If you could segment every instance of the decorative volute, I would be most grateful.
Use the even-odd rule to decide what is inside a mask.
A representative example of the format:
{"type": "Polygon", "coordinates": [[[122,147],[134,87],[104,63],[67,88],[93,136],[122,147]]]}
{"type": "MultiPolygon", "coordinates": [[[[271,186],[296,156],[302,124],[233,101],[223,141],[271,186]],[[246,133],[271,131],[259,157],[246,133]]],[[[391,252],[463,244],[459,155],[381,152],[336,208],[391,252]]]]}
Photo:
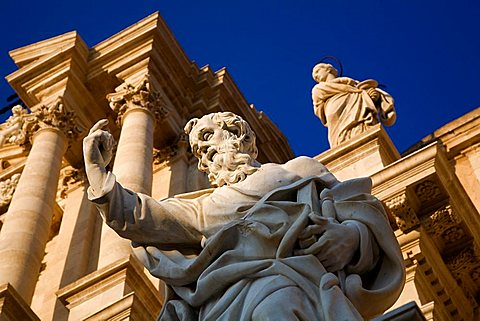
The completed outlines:
{"type": "Polygon", "coordinates": [[[163,120],[167,114],[166,103],[161,93],[153,90],[148,73],[141,80],[136,83],[124,83],[120,86],[116,88],[116,92],[107,95],[109,105],[117,115],[117,125],[121,126],[124,114],[130,110],[137,108],[140,108],[151,112],[157,122],[163,120]]]}

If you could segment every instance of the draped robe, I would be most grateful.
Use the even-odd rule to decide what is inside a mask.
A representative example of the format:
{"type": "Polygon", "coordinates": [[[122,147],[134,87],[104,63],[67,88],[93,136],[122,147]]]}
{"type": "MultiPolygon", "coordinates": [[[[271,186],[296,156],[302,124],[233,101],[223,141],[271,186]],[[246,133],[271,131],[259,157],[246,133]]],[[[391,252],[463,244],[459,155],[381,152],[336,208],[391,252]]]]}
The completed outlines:
{"type": "MultiPolygon", "coordinates": [[[[252,191],[239,188],[234,185],[185,194],[160,201],[127,190],[115,181],[113,174],[109,174],[101,196],[89,196],[95,202],[107,224],[121,236],[131,240],[136,255],[153,275],[163,280],[173,291],[162,310],[159,320],[207,321],[212,320],[295,320],[322,321],[367,319],[381,313],[395,302],[401,291],[404,281],[403,260],[397,243],[380,202],[370,195],[371,181],[367,178],[341,182],[331,188],[337,220],[340,224],[353,224],[359,232],[360,244],[354,259],[345,267],[346,279],[342,290],[336,274],[327,272],[318,259],[312,255],[297,256],[292,253],[298,245],[298,235],[309,223],[310,205],[298,199],[299,191],[314,183],[319,191],[331,183],[326,176],[307,177],[277,188],[263,196],[252,191]]],[[[318,195],[312,195],[312,202],[319,201],[318,195]]]]}
{"type": "Polygon", "coordinates": [[[328,129],[328,138],[331,148],[354,137],[363,132],[380,121],[388,127],[395,122],[395,115],[393,99],[389,94],[377,87],[377,82],[373,80],[368,80],[359,84],[355,80],[345,77],[340,77],[329,81],[317,83],[312,90],[312,96],[315,114],[319,117],[322,122],[328,129]],[[374,103],[365,89],[374,87],[379,95],[378,101],[374,103]]]}

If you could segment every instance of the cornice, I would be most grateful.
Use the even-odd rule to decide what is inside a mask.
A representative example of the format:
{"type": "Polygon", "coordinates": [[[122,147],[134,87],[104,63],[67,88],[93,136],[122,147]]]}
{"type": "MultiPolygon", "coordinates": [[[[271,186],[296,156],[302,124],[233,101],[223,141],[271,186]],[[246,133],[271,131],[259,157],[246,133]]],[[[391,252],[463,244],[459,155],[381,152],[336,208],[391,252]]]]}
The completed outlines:
{"type": "Polygon", "coordinates": [[[467,149],[471,146],[480,142],[480,107],[443,126],[424,138],[408,149],[402,154],[407,155],[435,141],[441,141],[445,148],[449,159],[452,159],[465,149],[467,149]]]}
{"type": "Polygon", "coordinates": [[[7,80],[27,106],[32,107],[47,98],[56,95],[60,95],[65,91],[70,73],[78,73],[81,80],[86,70],[86,60],[88,53],[88,48],[84,42],[76,32],[71,32],[64,35],[40,42],[40,44],[35,44],[12,51],[13,57],[17,59],[20,63],[20,69],[7,76],[7,80]],[[30,56],[27,52],[32,49],[30,56]],[[24,65],[23,62],[31,62],[24,65]]]}
{"type": "Polygon", "coordinates": [[[75,31],[71,31],[61,35],[41,41],[19,48],[10,51],[9,54],[10,56],[18,67],[21,68],[43,57],[48,56],[57,51],[67,47],[71,45],[71,43],[75,41],[79,34],[75,31]]]}
{"type": "Polygon", "coordinates": [[[92,47],[89,56],[89,79],[95,78],[106,71],[110,74],[118,74],[145,60],[149,60],[152,56],[152,51],[165,50],[170,51],[171,55],[176,58],[178,66],[185,67],[183,71],[186,75],[189,71],[190,61],[165,23],[158,12],[157,12],[92,47]]]}

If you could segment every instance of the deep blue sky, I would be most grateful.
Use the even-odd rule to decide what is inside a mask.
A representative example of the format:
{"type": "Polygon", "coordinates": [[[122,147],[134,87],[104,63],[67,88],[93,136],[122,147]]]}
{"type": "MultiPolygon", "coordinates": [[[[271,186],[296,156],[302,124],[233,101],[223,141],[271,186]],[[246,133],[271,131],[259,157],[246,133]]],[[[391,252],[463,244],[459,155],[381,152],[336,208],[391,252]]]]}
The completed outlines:
{"type": "MultiPolygon", "coordinates": [[[[132,1],[118,0],[49,1],[28,0],[24,1],[2,1],[0,8],[0,75],[3,77],[17,69],[7,54],[10,50],[74,30],[78,31],[89,46],[96,44],[157,10],[161,13],[189,57],[200,66],[208,64],[215,70],[226,66],[248,101],[268,114],[286,135],[296,155],[313,156],[328,148],[326,130],[313,113],[310,93],[314,82],[311,77],[311,68],[325,55],[336,55],[343,63],[344,75],[360,80],[373,78],[385,85],[396,101],[397,123],[388,130],[398,149],[402,151],[436,129],[480,105],[479,77],[480,73],[480,2],[475,0],[439,1],[372,0],[368,1],[328,1],[324,0],[284,1],[209,1],[155,0],[132,1]]],[[[0,106],[6,105],[5,98],[14,92],[2,78],[0,82],[0,106]]]]}

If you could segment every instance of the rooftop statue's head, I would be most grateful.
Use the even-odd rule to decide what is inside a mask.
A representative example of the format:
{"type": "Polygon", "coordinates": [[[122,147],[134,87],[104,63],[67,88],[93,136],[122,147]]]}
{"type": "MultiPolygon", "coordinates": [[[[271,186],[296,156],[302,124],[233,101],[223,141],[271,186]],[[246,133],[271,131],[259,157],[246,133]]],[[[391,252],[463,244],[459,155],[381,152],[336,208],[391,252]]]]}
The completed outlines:
{"type": "Polygon", "coordinates": [[[248,123],[239,116],[230,112],[220,112],[206,115],[199,119],[197,118],[192,119],[185,125],[185,132],[189,135],[189,139],[193,155],[199,159],[198,166],[198,170],[208,173],[208,178],[213,187],[219,187],[223,185],[228,185],[242,181],[249,175],[255,172],[258,168],[259,164],[256,160],[258,152],[255,142],[255,134],[250,127],[248,123]]]}
{"type": "Polygon", "coordinates": [[[338,71],[330,64],[323,63],[319,63],[313,68],[312,75],[313,79],[317,82],[321,82],[328,81],[337,77],[338,73],[338,71]]]}

